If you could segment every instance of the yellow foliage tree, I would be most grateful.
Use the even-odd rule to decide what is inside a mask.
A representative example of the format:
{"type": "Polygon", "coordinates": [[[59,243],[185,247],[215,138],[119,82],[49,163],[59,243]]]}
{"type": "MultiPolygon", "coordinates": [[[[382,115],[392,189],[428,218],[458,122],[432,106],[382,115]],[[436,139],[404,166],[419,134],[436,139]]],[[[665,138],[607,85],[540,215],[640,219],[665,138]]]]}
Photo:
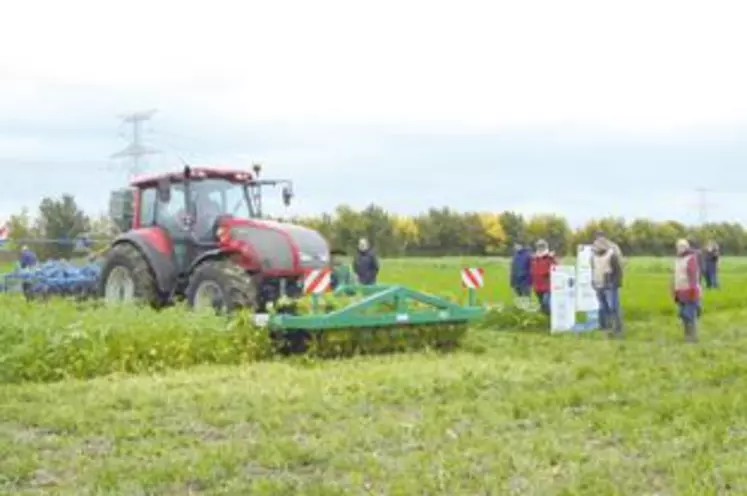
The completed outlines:
{"type": "Polygon", "coordinates": [[[500,216],[496,214],[488,212],[479,213],[480,222],[483,228],[486,239],[485,246],[487,253],[492,254],[498,253],[501,251],[505,244],[507,236],[500,221],[500,216]]]}
{"type": "Polygon", "coordinates": [[[411,243],[417,243],[420,239],[420,233],[417,225],[412,217],[406,216],[397,216],[394,218],[395,224],[395,232],[397,236],[403,243],[405,248],[411,243]]]}

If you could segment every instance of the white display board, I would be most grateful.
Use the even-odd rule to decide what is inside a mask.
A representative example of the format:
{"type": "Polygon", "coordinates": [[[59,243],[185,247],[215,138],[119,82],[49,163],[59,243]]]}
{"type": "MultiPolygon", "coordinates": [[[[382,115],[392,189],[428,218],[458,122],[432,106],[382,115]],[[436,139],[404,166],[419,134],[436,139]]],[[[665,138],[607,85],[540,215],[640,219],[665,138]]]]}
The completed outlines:
{"type": "Polygon", "coordinates": [[[591,261],[593,254],[592,245],[577,245],[576,268],[576,279],[575,290],[576,312],[594,312],[599,310],[599,306],[597,296],[592,284],[592,276],[591,261]]]}
{"type": "Polygon", "coordinates": [[[575,288],[576,266],[560,265],[553,267],[551,274],[551,333],[564,332],[573,330],[576,322],[576,292],[575,288]]]}

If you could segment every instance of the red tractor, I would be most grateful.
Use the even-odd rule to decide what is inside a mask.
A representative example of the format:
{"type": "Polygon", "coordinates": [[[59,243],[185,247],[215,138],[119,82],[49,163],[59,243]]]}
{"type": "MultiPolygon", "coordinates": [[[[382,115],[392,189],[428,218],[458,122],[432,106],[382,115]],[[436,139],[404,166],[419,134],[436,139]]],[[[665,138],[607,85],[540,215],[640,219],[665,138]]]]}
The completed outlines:
{"type": "Polygon", "coordinates": [[[252,173],[246,171],[185,167],[181,172],[156,175],[135,179],[130,188],[113,193],[112,218],[125,233],[115,239],[105,257],[99,284],[99,295],[108,302],[143,301],[160,308],[184,297],[190,306],[232,310],[243,308],[264,311],[266,305],[284,296],[295,298],[302,294],[303,276],[309,271],[329,265],[329,245],[320,234],[302,226],[262,219],[262,192],[264,187],[281,185],[284,204],[289,205],[293,195],[291,181],[259,179],[260,167],[255,165],[252,173]]]}

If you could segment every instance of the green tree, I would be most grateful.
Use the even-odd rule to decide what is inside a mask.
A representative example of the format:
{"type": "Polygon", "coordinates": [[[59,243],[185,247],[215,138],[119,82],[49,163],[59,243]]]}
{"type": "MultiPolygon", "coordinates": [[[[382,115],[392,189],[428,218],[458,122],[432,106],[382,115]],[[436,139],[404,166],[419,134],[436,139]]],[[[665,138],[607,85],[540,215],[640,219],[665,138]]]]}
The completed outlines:
{"type": "Polygon", "coordinates": [[[416,219],[416,224],[420,233],[422,242],[417,253],[422,255],[441,256],[463,253],[468,252],[467,230],[461,214],[447,207],[441,208],[431,208],[427,213],[419,215],[416,219]]]}
{"type": "Polygon", "coordinates": [[[90,220],[78,206],[72,195],[66,194],[57,199],[44,198],[39,205],[39,215],[37,219],[36,229],[42,238],[51,241],[39,247],[39,256],[43,258],[70,258],[74,248],[72,241],[81,234],[90,231],[90,220]]]}
{"type": "Polygon", "coordinates": [[[524,217],[517,213],[509,211],[499,213],[499,221],[505,235],[505,243],[504,254],[510,253],[516,243],[521,242],[527,243],[530,240],[526,240],[526,223],[524,217]]]}
{"type": "Polygon", "coordinates": [[[550,249],[559,254],[564,254],[569,253],[569,249],[572,241],[572,232],[568,223],[564,218],[555,214],[541,214],[531,217],[528,222],[526,230],[528,235],[535,242],[539,239],[544,239],[549,243],[550,249]]]}
{"type": "Polygon", "coordinates": [[[360,213],[363,234],[369,241],[376,250],[379,255],[390,256],[400,252],[396,232],[395,219],[381,207],[371,204],[360,213]]]}
{"type": "Polygon", "coordinates": [[[28,208],[24,207],[20,213],[11,216],[7,222],[7,226],[9,229],[9,244],[8,249],[16,251],[20,249],[23,244],[28,242],[29,239],[35,238],[37,234],[34,229],[33,222],[28,208]]]}

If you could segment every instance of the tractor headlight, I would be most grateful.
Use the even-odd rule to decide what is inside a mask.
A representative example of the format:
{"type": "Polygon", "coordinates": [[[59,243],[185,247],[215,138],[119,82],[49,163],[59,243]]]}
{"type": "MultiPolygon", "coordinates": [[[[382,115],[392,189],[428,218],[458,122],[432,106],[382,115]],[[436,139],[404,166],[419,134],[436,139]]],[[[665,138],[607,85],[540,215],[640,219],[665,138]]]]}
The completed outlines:
{"type": "Polygon", "coordinates": [[[311,263],[317,261],[325,264],[329,262],[329,258],[326,254],[314,255],[308,253],[300,252],[299,258],[301,263],[311,263]]]}

